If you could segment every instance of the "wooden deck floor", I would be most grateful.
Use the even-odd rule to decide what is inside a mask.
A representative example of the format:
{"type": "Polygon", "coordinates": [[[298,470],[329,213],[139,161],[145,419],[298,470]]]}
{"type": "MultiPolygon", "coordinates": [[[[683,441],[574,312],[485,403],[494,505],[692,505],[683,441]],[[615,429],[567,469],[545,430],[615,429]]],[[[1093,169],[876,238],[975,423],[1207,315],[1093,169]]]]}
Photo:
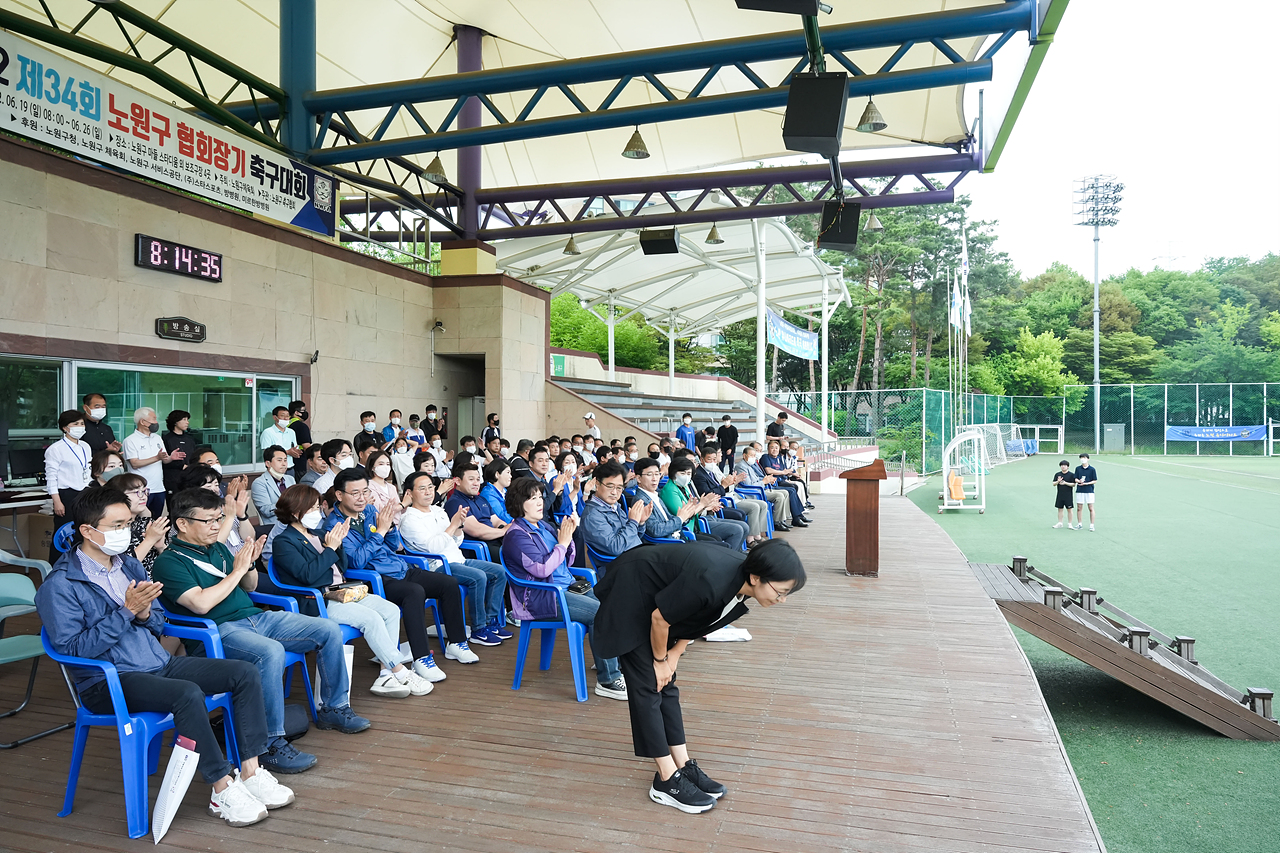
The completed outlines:
{"type": "MultiPolygon", "coordinates": [[[[355,707],[374,721],[374,729],[352,737],[312,730],[300,744],[321,758],[316,769],[287,779],[299,801],[253,828],[231,829],[203,812],[205,786],[196,781],[161,850],[382,851],[460,850],[473,851],[811,851],[1098,851],[1102,847],[1033,676],[1004,620],[934,520],[903,498],[882,501],[882,567],[878,579],[850,579],[843,575],[842,496],[816,496],[819,524],[789,535],[811,573],[808,587],[787,604],[740,621],[756,638],[748,644],[694,644],[679,673],[692,754],[731,791],[710,813],[695,817],[650,804],[645,793],[653,766],[632,756],[625,703],[597,697],[576,704],[563,647],[547,674],[531,664],[520,692],[510,691],[515,643],[479,651],[483,662],[473,667],[448,666],[449,679],[423,699],[379,699],[365,692],[375,673],[357,654],[355,707]]],[[[58,819],[70,750],[70,731],[0,754],[0,849],[18,851],[141,850],[150,840],[130,841],[125,831],[115,737],[98,731],[90,739],[74,814],[58,819]]],[[[45,663],[33,708],[4,723],[3,737],[70,717],[70,704],[55,668],[45,663]]],[[[6,703],[26,686],[25,666],[0,669],[0,693],[6,703]]],[[[36,630],[34,617],[11,621],[9,634],[36,630]]]]}

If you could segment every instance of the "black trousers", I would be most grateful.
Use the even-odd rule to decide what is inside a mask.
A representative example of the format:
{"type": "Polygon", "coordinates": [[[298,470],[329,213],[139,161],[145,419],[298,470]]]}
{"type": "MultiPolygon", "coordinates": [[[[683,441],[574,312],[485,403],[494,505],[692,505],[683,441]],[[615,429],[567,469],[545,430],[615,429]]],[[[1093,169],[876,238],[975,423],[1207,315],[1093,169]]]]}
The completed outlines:
{"type": "Polygon", "coordinates": [[[634,754],[639,757],[659,758],[670,754],[670,747],[686,743],[676,677],[661,691],[657,691],[657,680],[650,646],[646,644],[618,657],[619,667],[626,681],[629,711],[633,738],[634,754]]]}
{"type": "MultiPolygon", "coordinates": [[[[241,761],[266,753],[268,743],[264,702],[258,668],[245,661],[183,656],[171,658],[165,666],[154,672],[123,672],[119,676],[126,703],[130,711],[147,711],[173,714],[177,732],[195,741],[198,755],[198,769],[206,782],[212,783],[231,773],[232,767],[216,741],[205,704],[206,695],[228,692],[232,693],[233,721],[241,761]]],[[[104,680],[83,691],[81,698],[85,707],[94,713],[105,714],[113,712],[107,684],[104,680]]]]}
{"type": "Polygon", "coordinates": [[[459,580],[449,575],[415,568],[409,568],[403,580],[382,577],[387,599],[400,607],[407,637],[414,659],[424,657],[430,652],[426,630],[424,605],[427,598],[436,598],[449,642],[459,643],[467,639],[459,580]]]}
{"type": "Polygon", "coordinates": [[[747,521],[747,515],[742,511],[732,507],[724,506],[721,511],[724,519],[728,520],[747,521]]]}

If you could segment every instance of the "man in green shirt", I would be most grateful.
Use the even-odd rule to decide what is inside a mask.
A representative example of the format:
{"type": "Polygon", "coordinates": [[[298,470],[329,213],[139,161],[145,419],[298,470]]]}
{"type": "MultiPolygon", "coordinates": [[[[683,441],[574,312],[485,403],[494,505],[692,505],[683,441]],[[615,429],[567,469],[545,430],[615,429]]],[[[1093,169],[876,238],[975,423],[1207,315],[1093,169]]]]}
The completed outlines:
{"type": "Polygon", "coordinates": [[[224,519],[222,498],[206,489],[191,489],[172,496],[170,510],[177,536],[155,564],[152,577],[163,585],[162,598],[166,607],[176,615],[208,618],[217,625],[226,658],[252,662],[258,669],[262,682],[270,747],[260,761],[275,773],[300,773],[317,763],[314,756],[296,750],[284,737],[283,671],[286,651],[304,653],[317,650],[322,685],[321,706],[317,713],[317,727],[353,733],[369,728],[369,721],[354,714],[346,699],[349,689],[341,630],[336,622],[284,611],[264,611],[253,603],[248,593],[256,588],[259,576],[254,566],[266,537],[244,544],[235,556],[217,538],[224,519]]]}

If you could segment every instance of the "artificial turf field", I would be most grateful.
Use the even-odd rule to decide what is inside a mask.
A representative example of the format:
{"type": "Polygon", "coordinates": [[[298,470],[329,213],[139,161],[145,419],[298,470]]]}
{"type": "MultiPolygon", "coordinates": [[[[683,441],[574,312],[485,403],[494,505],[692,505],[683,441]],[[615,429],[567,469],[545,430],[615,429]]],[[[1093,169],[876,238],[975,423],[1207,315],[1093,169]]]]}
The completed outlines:
{"type": "MultiPolygon", "coordinates": [[[[1027,556],[1032,565],[1074,588],[1086,586],[1166,634],[1194,636],[1200,664],[1237,688],[1267,687],[1280,692],[1280,644],[1276,629],[1280,602],[1280,458],[1097,455],[1097,532],[1057,529],[1052,478],[1062,457],[1042,455],[1000,466],[988,476],[987,510],[936,514],[941,478],[935,476],[907,496],[935,517],[970,561],[1007,564],[1014,553],[1027,556]]],[[[1178,851],[1274,853],[1280,850],[1280,743],[1234,741],[1223,737],[1021,631],[1013,629],[1034,668],[1104,840],[1111,853],[1178,851]]]]}

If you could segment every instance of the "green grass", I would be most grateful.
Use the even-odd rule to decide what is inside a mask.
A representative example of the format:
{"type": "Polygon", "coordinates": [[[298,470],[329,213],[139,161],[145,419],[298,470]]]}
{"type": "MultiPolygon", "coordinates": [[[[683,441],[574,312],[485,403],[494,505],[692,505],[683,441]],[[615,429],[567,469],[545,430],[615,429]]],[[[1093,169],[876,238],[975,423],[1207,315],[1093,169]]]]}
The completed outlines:
{"type": "MultiPolygon", "coordinates": [[[[1280,528],[1280,460],[1252,457],[1137,457],[1100,455],[1094,462],[1099,471],[1097,532],[1055,530],[1053,474],[1059,457],[1040,456],[998,467],[988,478],[987,513],[952,512],[936,517],[970,561],[1007,563],[1013,554],[1026,555],[1033,566],[1074,587],[1087,586],[1166,634],[1196,636],[1196,657],[1212,672],[1238,688],[1265,687],[1280,690],[1280,663],[1274,630],[1280,586],[1275,550],[1280,528]]],[[[1014,629],[1035,670],[1108,849],[1114,853],[1160,851],[1273,853],[1280,849],[1280,791],[1276,786],[1280,744],[1228,740],[1023,632],[1014,629]]],[[[935,477],[909,495],[923,509],[936,514],[940,478],[935,477]]]]}

